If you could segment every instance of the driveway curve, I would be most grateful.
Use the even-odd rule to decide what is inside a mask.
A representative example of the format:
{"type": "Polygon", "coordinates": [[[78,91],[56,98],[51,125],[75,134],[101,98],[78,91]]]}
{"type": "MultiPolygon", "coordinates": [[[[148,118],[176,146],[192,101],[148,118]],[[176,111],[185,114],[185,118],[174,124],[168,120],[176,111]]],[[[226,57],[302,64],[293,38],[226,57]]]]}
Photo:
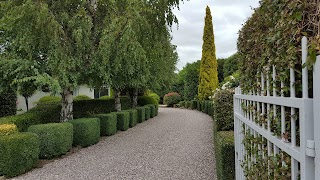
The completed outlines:
{"type": "Polygon", "coordinates": [[[197,111],[183,109],[165,108],[160,108],[158,116],[136,126],[124,132],[119,132],[111,137],[102,137],[98,144],[82,149],[76,153],[45,165],[41,168],[36,169],[13,179],[22,180],[92,180],[97,180],[139,179],[143,180],[148,179],[153,180],[157,179],[162,180],[168,179],[189,180],[203,180],[208,179],[212,180],[216,179],[215,170],[215,165],[213,145],[213,140],[212,119],[207,115],[197,111]]]}

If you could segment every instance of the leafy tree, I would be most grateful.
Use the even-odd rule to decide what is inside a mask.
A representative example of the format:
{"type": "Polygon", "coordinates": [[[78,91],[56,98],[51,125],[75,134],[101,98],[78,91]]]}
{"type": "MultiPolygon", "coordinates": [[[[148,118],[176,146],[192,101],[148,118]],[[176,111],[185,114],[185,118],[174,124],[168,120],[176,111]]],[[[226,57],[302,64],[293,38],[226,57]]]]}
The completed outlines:
{"type": "Polygon", "coordinates": [[[205,24],[203,37],[202,56],[200,70],[199,84],[198,93],[198,97],[200,100],[204,100],[208,99],[208,97],[212,95],[213,90],[215,90],[218,86],[218,77],[217,66],[218,66],[216,58],[213,29],[211,11],[210,13],[210,9],[207,5],[206,11],[205,24]]]}
{"type": "Polygon", "coordinates": [[[1,17],[0,22],[0,44],[4,45],[4,51],[1,55],[0,60],[1,73],[5,76],[0,81],[2,85],[10,85],[12,88],[17,87],[21,87],[26,83],[30,83],[35,85],[39,88],[45,86],[52,92],[56,92],[61,93],[62,98],[61,121],[65,121],[73,119],[73,114],[72,89],[82,83],[84,78],[88,83],[92,83],[100,78],[104,80],[108,78],[108,72],[98,67],[108,64],[107,61],[96,54],[96,49],[101,35],[100,31],[107,23],[108,12],[111,7],[109,1],[98,1],[94,0],[86,1],[79,1],[75,0],[65,1],[56,1],[46,0],[42,1],[28,0],[22,0],[16,1],[10,0],[1,3],[0,10],[1,17]],[[30,72],[29,75],[22,72],[30,72]]]}
{"type": "Polygon", "coordinates": [[[198,94],[199,75],[200,67],[200,61],[196,61],[196,62],[189,64],[186,65],[185,70],[186,68],[186,73],[184,81],[184,99],[187,100],[192,100],[196,98],[198,94]]]}
{"type": "Polygon", "coordinates": [[[224,79],[224,68],[223,70],[224,67],[225,59],[219,59],[217,60],[218,64],[218,70],[217,68],[218,72],[218,79],[219,83],[223,81],[224,79]]]}
{"type": "Polygon", "coordinates": [[[239,53],[237,53],[233,54],[233,55],[229,57],[224,60],[223,69],[223,77],[225,78],[231,75],[239,69],[239,57],[240,59],[239,53]]]}

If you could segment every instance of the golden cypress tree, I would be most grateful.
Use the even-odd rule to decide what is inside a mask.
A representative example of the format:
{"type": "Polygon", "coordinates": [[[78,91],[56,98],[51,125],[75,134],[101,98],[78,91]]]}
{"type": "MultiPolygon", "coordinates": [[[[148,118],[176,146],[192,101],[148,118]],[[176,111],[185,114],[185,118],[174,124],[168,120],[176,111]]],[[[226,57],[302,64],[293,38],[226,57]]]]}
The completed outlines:
{"type": "Polygon", "coordinates": [[[206,9],[206,13],[204,31],[203,38],[202,55],[200,69],[199,83],[198,92],[198,96],[199,100],[204,100],[208,99],[208,97],[212,95],[213,90],[215,90],[218,86],[218,76],[217,67],[216,52],[214,40],[213,28],[211,12],[209,7],[207,5],[206,9]]]}

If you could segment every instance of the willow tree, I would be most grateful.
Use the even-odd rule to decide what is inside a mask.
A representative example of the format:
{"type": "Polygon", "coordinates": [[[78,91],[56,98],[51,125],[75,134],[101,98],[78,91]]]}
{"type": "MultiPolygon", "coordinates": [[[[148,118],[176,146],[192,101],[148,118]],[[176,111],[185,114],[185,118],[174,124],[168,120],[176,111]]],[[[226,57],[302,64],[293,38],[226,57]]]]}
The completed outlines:
{"type": "Polygon", "coordinates": [[[212,19],[210,9],[207,5],[206,9],[206,13],[204,31],[203,38],[202,55],[200,69],[199,83],[198,92],[198,98],[201,100],[205,100],[212,95],[213,91],[218,87],[218,74],[217,69],[216,50],[215,48],[214,37],[212,19]]]}
{"type": "Polygon", "coordinates": [[[94,0],[88,1],[71,0],[67,1],[60,0],[56,1],[46,0],[41,1],[31,0],[10,0],[0,3],[0,44],[4,46],[4,50],[0,57],[0,69],[2,76],[0,82],[8,84],[12,87],[21,87],[27,82],[36,85],[39,89],[44,86],[49,88],[52,93],[60,93],[62,97],[62,107],[60,117],[61,121],[65,121],[73,119],[73,111],[72,90],[82,82],[82,79],[86,78],[87,82],[94,82],[95,78],[108,79],[108,72],[98,67],[107,64],[107,61],[96,54],[96,49],[100,36],[104,18],[108,13],[108,2],[102,0],[98,2],[94,0]],[[31,72],[28,74],[23,72],[31,72]]]}

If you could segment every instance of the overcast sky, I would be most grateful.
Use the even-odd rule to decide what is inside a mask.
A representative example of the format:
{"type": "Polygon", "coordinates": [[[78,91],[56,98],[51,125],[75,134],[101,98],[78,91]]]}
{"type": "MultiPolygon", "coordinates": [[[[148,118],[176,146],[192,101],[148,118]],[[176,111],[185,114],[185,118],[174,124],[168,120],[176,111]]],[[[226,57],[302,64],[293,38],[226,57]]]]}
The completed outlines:
{"type": "Polygon", "coordinates": [[[188,62],[193,62],[201,59],[202,43],[202,38],[204,26],[205,10],[207,4],[210,7],[213,19],[213,24],[217,58],[225,58],[235,53],[237,50],[236,46],[237,42],[238,32],[248,17],[253,13],[252,8],[258,7],[259,3],[259,0],[189,0],[180,5],[180,10],[175,10],[175,13],[179,20],[179,29],[175,26],[172,28],[173,44],[177,45],[177,48],[180,60],[177,65],[177,67],[180,71],[188,62]]]}

